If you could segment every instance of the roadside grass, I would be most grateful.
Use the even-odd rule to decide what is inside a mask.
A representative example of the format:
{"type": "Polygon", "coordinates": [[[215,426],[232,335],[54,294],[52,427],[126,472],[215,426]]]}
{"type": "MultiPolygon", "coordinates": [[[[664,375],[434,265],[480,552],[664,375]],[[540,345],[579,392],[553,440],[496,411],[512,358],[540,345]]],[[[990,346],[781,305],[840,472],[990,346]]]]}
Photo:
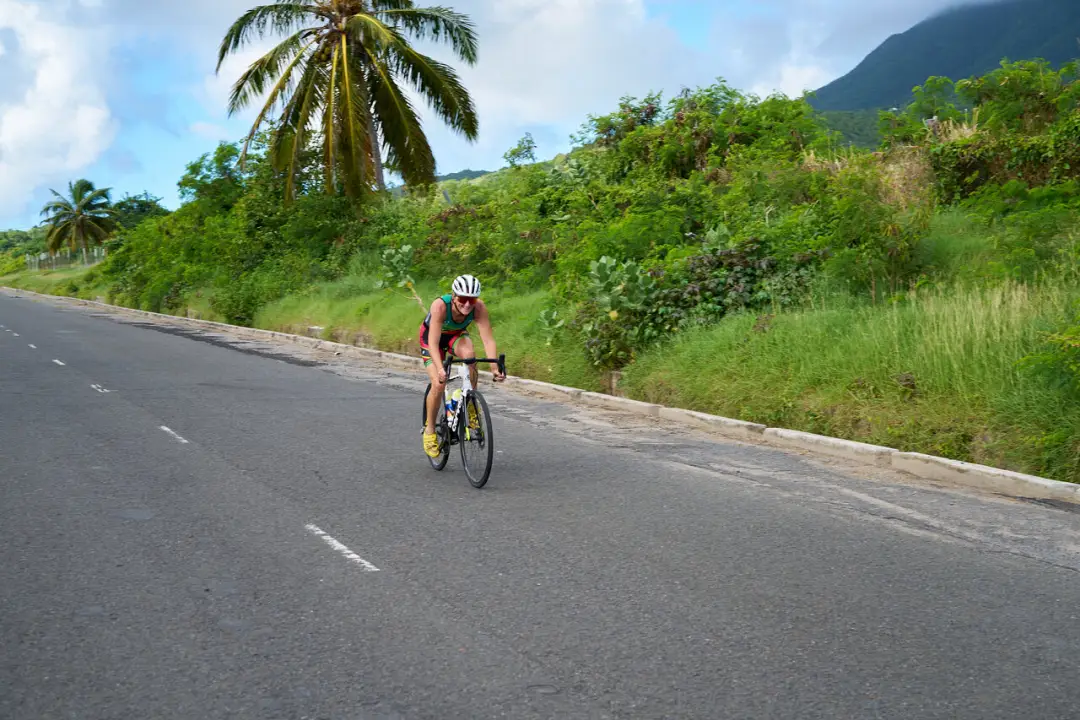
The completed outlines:
{"type": "Polygon", "coordinates": [[[1080,482],[1080,397],[1056,378],[1022,369],[1018,361],[1040,349],[1045,333],[1062,327],[1080,295],[1080,289],[1073,280],[1062,278],[1031,286],[1007,281],[991,287],[963,285],[910,293],[901,301],[883,307],[839,302],[834,306],[770,316],[735,315],[712,327],[687,332],[661,347],[644,354],[626,372],[621,385],[630,397],[784,427],[884,445],[1080,482]]]}
{"type": "MultiPolygon", "coordinates": [[[[1020,361],[1043,348],[1046,334],[1060,329],[1075,316],[1080,290],[1075,272],[1028,283],[982,277],[967,265],[984,261],[990,248],[963,217],[955,216],[936,223],[934,236],[922,249],[949,277],[875,306],[836,290],[818,293],[805,309],[774,315],[733,314],[714,326],[688,330],[644,353],[624,371],[619,387],[628,397],[763,423],[948,457],[1080,483],[1080,392],[1059,377],[1025,368],[1020,361]]],[[[375,275],[359,271],[268,304],[255,315],[254,327],[305,334],[317,326],[323,338],[408,354],[417,354],[416,332],[430,302],[445,289],[427,281],[417,288],[423,307],[403,289],[377,289],[375,275]]],[[[499,352],[507,353],[509,371],[515,375],[597,391],[606,388],[605,375],[587,363],[579,340],[564,328],[548,332],[538,319],[542,311],[553,307],[553,298],[546,290],[518,294],[494,288],[484,294],[492,312],[499,352]]],[[[108,287],[92,267],[19,274],[0,277],[0,283],[45,293],[94,299],[108,296],[108,287]]],[[[189,292],[183,314],[220,321],[211,308],[211,290],[189,292]]],[[[472,333],[479,351],[483,352],[478,333],[472,333]]]]}

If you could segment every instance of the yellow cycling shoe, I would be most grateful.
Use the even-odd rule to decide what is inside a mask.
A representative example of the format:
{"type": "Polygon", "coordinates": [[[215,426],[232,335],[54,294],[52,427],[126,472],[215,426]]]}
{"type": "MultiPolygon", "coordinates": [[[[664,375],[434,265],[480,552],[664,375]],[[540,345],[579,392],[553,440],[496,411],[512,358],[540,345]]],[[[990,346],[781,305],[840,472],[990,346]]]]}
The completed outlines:
{"type": "Polygon", "coordinates": [[[440,453],[438,438],[436,433],[428,433],[424,432],[423,439],[424,449],[427,455],[432,458],[437,458],[440,453]]]}

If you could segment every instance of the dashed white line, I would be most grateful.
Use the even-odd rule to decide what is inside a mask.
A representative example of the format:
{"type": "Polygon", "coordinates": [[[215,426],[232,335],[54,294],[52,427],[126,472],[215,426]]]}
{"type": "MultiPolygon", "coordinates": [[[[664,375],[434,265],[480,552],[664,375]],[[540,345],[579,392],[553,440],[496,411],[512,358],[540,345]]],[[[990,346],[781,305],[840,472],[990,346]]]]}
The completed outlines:
{"type": "Polygon", "coordinates": [[[91,387],[100,393],[107,393],[111,392],[111,391],[97,384],[92,384],[91,387]]]}
{"type": "Polygon", "coordinates": [[[20,334],[18,333],[13,333],[13,336],[16,337],[20,337],[20,334]]]}
{"type": "Polygon", "coordinates": [[[60,366],[64,366],[66,364],[61,361],[57,359],[53,359],[53,362],[58,365],[60,366]]]}
{"type": "Polygon", "coordinates": [[[331,536],[314,524],[307,524],[306,529],[313,534],[319,537],[332,548],[349,560],[359,565],[366,571],[372,572],[380,570],[377,567],[362,558],[346,546],[331,536]]]}
{"type": "Polygon", "coordinates": [[[32,344],[28,344],[29,347],[33,349],[37,349],[36,345],[32,344]]]}
{"type": "Polygon", "coordinates": [[[189,441],[188,441],[175,432],[169,428],[165,426],[160,426],[160,429],[171,435],[180,442],[187,445],[189,441]]]}

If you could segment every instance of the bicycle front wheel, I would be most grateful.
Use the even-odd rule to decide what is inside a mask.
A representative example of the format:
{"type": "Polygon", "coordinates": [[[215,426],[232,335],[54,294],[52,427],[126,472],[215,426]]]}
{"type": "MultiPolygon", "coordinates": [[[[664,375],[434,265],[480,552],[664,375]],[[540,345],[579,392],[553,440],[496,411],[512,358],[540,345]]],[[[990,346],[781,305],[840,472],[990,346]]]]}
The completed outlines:
{"type": "Polygon", "coordinates": [[[465,399],[465,403],[461,409],[462,415],[459,421],[458,430],[462,461],[471,485],[475,488],[482,488],[488,480],[491,471],[494,449],[492,426],[487,404],[481,393],[474,390],[465,399]]]}
{"type": "MultiPolygon", "coordinates": [[[[443,470],[448,461],[450,450],[450,438],[445,416],[445,408],[441,402],[437,405],[437,412],[435,420],[435,428],[439,444],[440,452],[438,456],[433,458],[425,454],[433,468],[438,471],[443,470]]],[[[427,414],[427,404],[428,394],[432,391],[430,382],[424,395],[422,419],[422,431],[426,428],[427,414]]]]}

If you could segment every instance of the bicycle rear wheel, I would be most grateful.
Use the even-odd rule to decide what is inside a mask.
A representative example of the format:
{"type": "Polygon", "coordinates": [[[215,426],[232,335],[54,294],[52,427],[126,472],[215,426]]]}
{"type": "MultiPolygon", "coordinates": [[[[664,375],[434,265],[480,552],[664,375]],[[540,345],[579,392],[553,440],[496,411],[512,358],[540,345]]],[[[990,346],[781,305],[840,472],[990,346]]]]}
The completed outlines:
{"type": "Polygon", "coordinates": [[[481,393],[474,390],[466,398],[461,410],[463,414],[459,422],[459,440],[463,465],[472,486],[476,488],[482,488],[488,480],[491,471],[494,449],[492,426],[487,404],[481,393]],[[468,407],[474,407],[478,421],[475,427],[469,421],[471,413],[468,407]]]}
{"type": "MultiPolygon", "coordinates": [[[[425,454],[434,470],[441,471],[446,466],[450,452],[450,442],[447,422],[445,416],[445,407],[441,401],[438,405],[435,421],[435,428],[440,450],[440,454],[435,459],[425,454]]],[[[422,419],[422,433],[426,429],[427,415],[427,399],[432,387],[429,382],[424,397],[422,419]]]]}

